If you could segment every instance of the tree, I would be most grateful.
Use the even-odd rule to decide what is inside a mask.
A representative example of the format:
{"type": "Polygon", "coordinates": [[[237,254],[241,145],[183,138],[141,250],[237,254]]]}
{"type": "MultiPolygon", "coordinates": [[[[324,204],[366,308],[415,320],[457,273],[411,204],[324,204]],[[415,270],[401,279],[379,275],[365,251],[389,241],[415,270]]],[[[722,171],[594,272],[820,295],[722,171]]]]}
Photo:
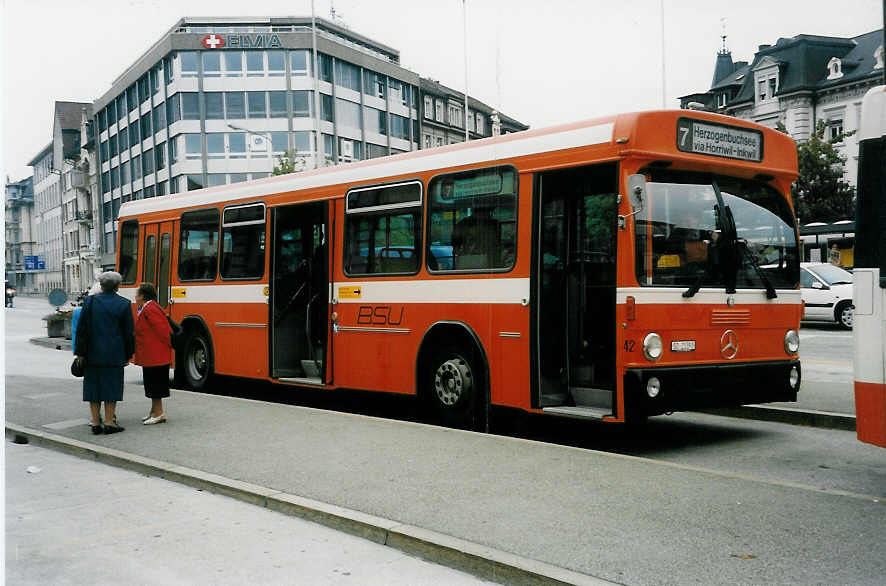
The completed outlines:
{"type": "Polygon", "coordinates": [[[834,142],[839,142],[852,133],[843,133],[830,140],[825,138],[827,127],[821,120],[817,125],[815,131],[808,141],[798,145],[798,154],[799,176],[791,189],[797,215],[805,222],[818,221],[831,222],[855,217],[855,188],[843,180],[843,166],[848,159],[834,147],[834,142]]]}
{"type": "Polygon", "coordinates": [[[304,157],[299,156],[296,150],[288,150],[278,157],[278,165],[274,166],[273,175],[280,175],[304,171],[306,164],[304,157]]]}

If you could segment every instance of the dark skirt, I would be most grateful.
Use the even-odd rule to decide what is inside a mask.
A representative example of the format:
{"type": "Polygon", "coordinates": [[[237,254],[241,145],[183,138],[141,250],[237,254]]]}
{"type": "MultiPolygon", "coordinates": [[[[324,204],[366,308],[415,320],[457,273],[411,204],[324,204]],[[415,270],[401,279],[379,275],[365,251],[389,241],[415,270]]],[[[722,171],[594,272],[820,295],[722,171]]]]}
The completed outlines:
{"type": "Polygon", "coordinates": [[[166,365],[147,367],[142,367],[145,393],[146,397],[152,399],[160,399],[170,397],[169,382],[169,364],[166,365]]]}
{"type": "Polygon", "coordinates": [[[123,397],[124,366],[111,367],[91,366],[87,364],[85,368],[83,386],[83,401],[96,402],[108,402],[121,401],[123,397]]]}

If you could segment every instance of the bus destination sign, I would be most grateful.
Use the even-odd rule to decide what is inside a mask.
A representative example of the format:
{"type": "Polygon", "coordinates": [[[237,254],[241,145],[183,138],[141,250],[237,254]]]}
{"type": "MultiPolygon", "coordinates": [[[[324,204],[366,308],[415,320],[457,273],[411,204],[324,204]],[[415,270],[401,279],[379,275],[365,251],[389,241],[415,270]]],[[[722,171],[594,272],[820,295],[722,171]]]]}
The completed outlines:
{"type": "Polygon", "coordinates": [[[763,149],[763,135],[761,131],[705,122],[688,118],[679,118],[677,125],[677,146],[680,151],[710,155],[758,162],[762,161],[763,149]]]}

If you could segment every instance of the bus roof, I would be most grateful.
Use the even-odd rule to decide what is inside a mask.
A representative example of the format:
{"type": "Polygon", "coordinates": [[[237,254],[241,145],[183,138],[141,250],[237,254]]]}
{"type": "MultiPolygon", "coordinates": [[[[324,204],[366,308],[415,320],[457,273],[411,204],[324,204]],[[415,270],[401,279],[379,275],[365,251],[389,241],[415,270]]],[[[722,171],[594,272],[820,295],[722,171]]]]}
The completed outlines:
{"type": "Polygon", "coordinates": [[[667,117],[675,120],[680,116],[712,120],[731,125],[757,129],[770,134],[782,135],[775,131],[747,121],[705,112],[680,110],[676,111],[654,111],[623,114],[460,143],[334,166],[197,190],[183,194],[174,194],[124,203],[119,212],[119,218],[137,216],[147,213],[211,205],[315,188],[329,187],[342,184],[374,183],[384,178],[404,176],[442,169],[447,169],[487,162],[504,161],[514,158],[580,147],[611,144],[615,141],[622,142],[621,133],[632,135],[638,126],[649,118],[667,117]]]}

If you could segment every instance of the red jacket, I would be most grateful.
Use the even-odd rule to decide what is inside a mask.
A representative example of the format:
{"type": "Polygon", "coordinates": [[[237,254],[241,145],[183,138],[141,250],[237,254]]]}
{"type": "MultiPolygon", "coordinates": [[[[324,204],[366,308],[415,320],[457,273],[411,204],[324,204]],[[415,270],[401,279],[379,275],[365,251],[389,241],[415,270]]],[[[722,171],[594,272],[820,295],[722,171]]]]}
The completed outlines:
{"type": "Polygon", "coordinates": [[[170,339],[171,329],[163,311],[156,302],[150,301],[144,305],[135,322],[135,363],[142,366],[158,366],[170,364],[172,359],[172,351],[170,339]]]}

